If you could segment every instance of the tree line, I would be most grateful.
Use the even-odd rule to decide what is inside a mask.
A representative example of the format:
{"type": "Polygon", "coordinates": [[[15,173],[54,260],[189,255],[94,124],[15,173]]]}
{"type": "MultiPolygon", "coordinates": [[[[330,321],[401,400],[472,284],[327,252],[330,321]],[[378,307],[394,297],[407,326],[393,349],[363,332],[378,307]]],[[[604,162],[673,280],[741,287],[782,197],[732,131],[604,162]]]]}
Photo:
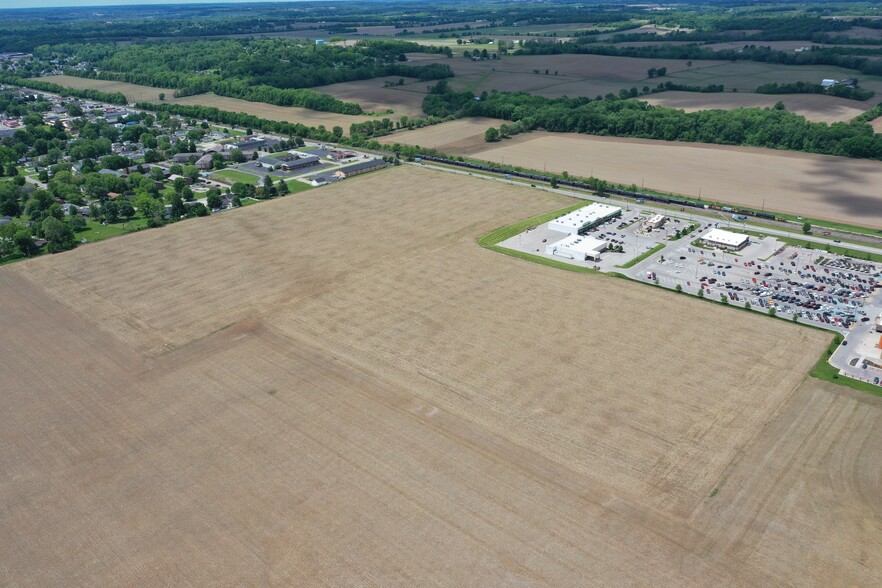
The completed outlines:
{"type": "Polygon", "coordinates": [[[24,87],[56,94],[67,97],[74,97],[97,101],[117,105],[124,105],[128,103],[127,98],[121,93],[110,93],[89,89],[78,89],[61,86],[57,84],[40,80],[27,79],[5,72],[0,72],[0,83],[24,87]]]}
{"type": "Polygon", "coordinates": [[[478,116],[498,118],[520,123],[527,129],[652,139],[763,147],[862,158],[882,159],[882,135],[874,134],[873,128],[865,122],[839,123],[813,123],[782,108],[758,109],[713,110],[690,112],[655,106],[637,100],[623,99],[610,95],[602,99],[578,98],[545,98],[523,93],[492,92],[481,96],[479,101],[469,92],[455,92],[448,88],[443,93],[435,92],[429,94],[424,101],[424,109],[429,115],[467,117],[478,116]]]}
{"type": "Polygon", "coordinates": [[[852,87],[837,84],[831,87],[827,88],[818,83],[806,82],[795,82],[793,83],[770,83],[759,86],[754,91],[760,94],[825,94],[850,99],[864,101],[874,96],[876,92],[856,87],[852,87]]]}

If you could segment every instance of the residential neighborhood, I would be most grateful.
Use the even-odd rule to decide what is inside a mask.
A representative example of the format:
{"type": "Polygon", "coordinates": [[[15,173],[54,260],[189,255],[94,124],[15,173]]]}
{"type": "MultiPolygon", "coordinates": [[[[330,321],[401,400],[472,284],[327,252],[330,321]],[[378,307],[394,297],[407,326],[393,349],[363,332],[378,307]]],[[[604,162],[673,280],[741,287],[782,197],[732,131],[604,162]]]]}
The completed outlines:
{"type": "Polygon", "coordinates": [[[187,119],[163,113],[156,115],[138,109],[0,85],[0,263],[45,252],[54,252],[124,233],[154,227],[186,218],[204,216],[343,180],[394,163],[396,158],[340,149],[334,145],[305,141],[297,136],[283,137],[237,128],[223,128],[203,120],[187,119]]]}

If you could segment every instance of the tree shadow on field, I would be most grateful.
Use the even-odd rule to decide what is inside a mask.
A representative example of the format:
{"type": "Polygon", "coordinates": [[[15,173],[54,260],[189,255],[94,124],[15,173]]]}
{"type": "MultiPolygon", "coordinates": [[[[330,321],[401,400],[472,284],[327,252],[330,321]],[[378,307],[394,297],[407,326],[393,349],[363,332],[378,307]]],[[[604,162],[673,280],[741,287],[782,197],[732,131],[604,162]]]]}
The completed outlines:
{"type": "MultiPolygon", "coordinates": [[[[861,220],[861,224],[874,223],[882,227],[882,183],[878,183],[866,172],[877,166],[870,162],[858,162],[863,169],[857,170],[850,165],[843,165],[843,162],[821,160],[813,162],[812,168],[796,186],[801,192],[814,195],[820,200],[833,206],[843,218],[847,216],[861,220]]],[[[882,164],[877,164],[878,177],[882,179],[882,164]]]]}

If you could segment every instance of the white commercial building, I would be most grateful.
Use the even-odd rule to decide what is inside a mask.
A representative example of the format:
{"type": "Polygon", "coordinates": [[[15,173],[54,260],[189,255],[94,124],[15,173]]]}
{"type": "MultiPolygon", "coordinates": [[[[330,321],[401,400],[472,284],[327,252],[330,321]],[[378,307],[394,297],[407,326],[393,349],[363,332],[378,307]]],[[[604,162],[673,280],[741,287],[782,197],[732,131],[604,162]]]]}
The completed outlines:
{"type": "Polygon", "coordinates": [[[736,233],[719,229],[713,229],[700,238],[702,242],[708,245],[724,249],[733,250],[741,250],[750,243],[750,239],[748,235],[736,233]]]}
{"type": "Polygon", "coordinates": [[[644,224],[645,227],[651,229],[655,229],[659,228],[663,226],[666,220],[666,216],[659,214],[655,214],[645,221],[644,224]]]}
{"type": "Polygon", "coordinates": [[[598,261],[602,252],[606,250],[608,243],[602,240],[587,236],[582,236],[574,234],[568,236],[561,240],[546,246],[546,254],[562,257],[569,259],[582,261],[587,260],[598,261]]]}
{"type": "Polygon", "coordinates": [[[620,215],[623,210],[619,207],[598,203],[593,203],[588,206],[583,207],[569,213],[550,222],[548,226],[550,230],[571,234],[576,234],[580,232],[594,227],[620,215]]]}

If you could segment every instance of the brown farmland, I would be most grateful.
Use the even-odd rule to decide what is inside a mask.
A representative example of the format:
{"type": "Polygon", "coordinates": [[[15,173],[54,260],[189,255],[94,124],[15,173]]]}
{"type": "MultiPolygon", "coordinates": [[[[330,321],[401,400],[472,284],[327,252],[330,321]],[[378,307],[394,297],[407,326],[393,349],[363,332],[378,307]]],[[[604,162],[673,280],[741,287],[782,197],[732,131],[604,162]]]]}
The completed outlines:
{"type": "Polygon", "coordinates": [[[569,203],[557,195],[404,166],[301,195],[123,237],[0,269],[0,377],[4,383],[0,437],[0,583],[15,585],[144,585],[235,584],[412,586],[642,584],[684,585],[873,584],[881,572],[879,455],[882,450],[882,411],[877,401],[802,379],[829,339],[824,333],[606,277],[568,273],[479,249],[474,238],[500,225],[569,203]]]}
{"type": "Polygon", "coordinates": [[[341,126],[348,135],[351,123],[364,121],[373,118],[369,116],[356,116],[312,110],[303,108],[278,106],[261,102],[255,102],[220,96],[209,93],[168,100],[166,101],[174,104],[195,105],[207,106],[229,111],[240,112],[272,120],[294,123],[298,123],[308,126],[324,126],[329,130],[335,126],[341,126]]]}
{"type": "MultiPolygon", "coordinates": [[[[882,162],[800,153],[691,143],[590,136],[586,135],[536,132],[498,144],[485,144],[485,148],[472,147],[463,151],[480,159],[560,173],[564,171],[583,177],[595,176],[611,182],[638,186],[728,203],[876,228],[882,227],[882,195],[878,188],[882,183],[882,162]]],[[[418,142],[421,138],[410,136],[409,140],[418,142]]]]}
{"type": "Polygon", "coordinates": [[[375,112],[382,115],[387,109],[393,111],[392,115],[396,120],[403,115],[410,117],[425,117],[422,108],[422,101],[426,94],[426,87],[434,82],[422,82],[412,78],[386,77],[315,87],[315,91],[331,95],[343,101],[358,103],[364,111],[375,112]],[[406,80],[404,85],[396,85],[400,78],[406,80]],[[384,87],[386,81],[392,82],[395,86],[384,87]]]}
{"type": "Polygon", "coordinates": [[[640,98],[651,104],[692,112],[701,110],[747,108],[771,108],[779,101],[783,103],[788,111],[803,116],[809,121],[830,123],[849,121],[867,110],[875,104],[831,96],[807,94],[773,95],[742,93],[706,93],[684,92],[665,92],[640,98]]]}
{"type": "Polygon", "coordinates": [[[462,152],[474,147],[487,145],[484,141],[484,133],[490,126],[497,127],[508,122],[504,120],[484,117],[470,117],[456,120],[409,131],[402,131],[380,138],[380,143],[409,145],[437,149],[446,153],[462,152]]]}
{"type": "Polygon", "coordinates": [[[151,102],[158,101],[160,92],[170,97],[174,94],[174,90],[152,87],[121,82],[82,78],[75,76],[59,75],[37,78],[38,80],[76,89],[91,89],[111,93],[120,92],[131,102],[151,102]]]}

